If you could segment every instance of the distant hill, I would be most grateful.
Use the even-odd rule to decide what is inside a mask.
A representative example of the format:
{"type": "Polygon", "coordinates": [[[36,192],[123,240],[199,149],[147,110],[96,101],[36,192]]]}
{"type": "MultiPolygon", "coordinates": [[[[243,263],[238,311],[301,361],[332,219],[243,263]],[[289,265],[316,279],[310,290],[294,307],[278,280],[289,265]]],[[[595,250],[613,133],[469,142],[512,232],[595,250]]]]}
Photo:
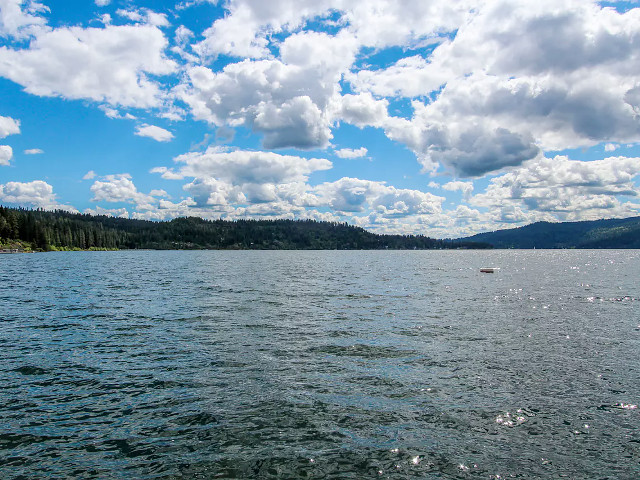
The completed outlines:
{"type": "Polygon", "coordinates": [[[429,249],[490,248],[484,245],[461,241],[433,239],[422,235],[379,235],[345,223],[283,220],[207,220],[193,217],[161,222],[79,214],[57,211],[30,210],[0,207],[0,248],[29,250],[146,249],[377,249],[429,249]]]}
{"type": "Polygon", "coordinates": [[[483,233],[461,239],[461,241],[481,242],[490,244],[495,248],[516,248],[523,249],[540,248],[544,249],[567,248],[622,248],[640,248],[640,217],[630,217],[632,218],[558,223],[538,222],[522,227],[483,233]]]}

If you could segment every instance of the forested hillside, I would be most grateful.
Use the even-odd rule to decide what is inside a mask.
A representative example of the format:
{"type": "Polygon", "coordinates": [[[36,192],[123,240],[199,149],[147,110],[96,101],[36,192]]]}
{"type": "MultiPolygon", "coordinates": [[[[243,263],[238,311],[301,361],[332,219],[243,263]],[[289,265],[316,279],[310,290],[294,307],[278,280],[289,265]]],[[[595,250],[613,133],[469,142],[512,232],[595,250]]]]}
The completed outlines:
{"type": "Polygon", "coordinates": [[[33,249],[44,250],[67,249],[386,249],[407,249],[472,248],[486,248],[486,245],[445,240],[438,240],[423,236],[377,235],[360,228],[341,223],[282,220],[265,220],[209,221],[198,218],[180,218],[165,222],[160,222],[68,213],[61,211],[26,210],[0,207],[0,243],[6,245],[19,240],[31,244],[33,249]]]}
{"type": "Polygon", "coordinates": [[[640,217],[630,217],[632,218],[560,223],[539,222],[522,227],[479,234],[463,239],[464,241],[485,242],[490,244],[495,248],[606,248],[640,248],[640,217]]]}

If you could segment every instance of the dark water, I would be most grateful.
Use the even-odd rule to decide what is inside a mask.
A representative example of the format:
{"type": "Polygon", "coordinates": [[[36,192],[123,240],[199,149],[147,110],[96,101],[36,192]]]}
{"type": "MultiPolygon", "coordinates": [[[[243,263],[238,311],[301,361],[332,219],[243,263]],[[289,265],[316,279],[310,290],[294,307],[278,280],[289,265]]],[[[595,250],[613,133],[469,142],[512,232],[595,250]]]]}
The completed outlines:
{"type": "Polygon", "coordinates": [[[489,479],[505,478],[640,479],[640,270],[640,251],[215,252],[88,252],[1,256],[0,264],[0,479],[82,478],[394,478],[489,479]],[[480,274],[480,266],[501,266],[497,274],[480,274]]]}

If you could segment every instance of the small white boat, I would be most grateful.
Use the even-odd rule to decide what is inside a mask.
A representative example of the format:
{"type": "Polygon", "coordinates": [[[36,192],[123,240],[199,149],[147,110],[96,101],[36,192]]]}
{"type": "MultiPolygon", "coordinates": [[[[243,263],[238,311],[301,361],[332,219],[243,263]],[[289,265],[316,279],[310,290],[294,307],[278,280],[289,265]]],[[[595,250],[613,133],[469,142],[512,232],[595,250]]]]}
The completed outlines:
{"type": "Polygon", "coordinates": [[[481,274],[482,273],[494,273],[498,270],[500,270],[500,268],[498,267],[484,267],[480,269],[481,274]]]}

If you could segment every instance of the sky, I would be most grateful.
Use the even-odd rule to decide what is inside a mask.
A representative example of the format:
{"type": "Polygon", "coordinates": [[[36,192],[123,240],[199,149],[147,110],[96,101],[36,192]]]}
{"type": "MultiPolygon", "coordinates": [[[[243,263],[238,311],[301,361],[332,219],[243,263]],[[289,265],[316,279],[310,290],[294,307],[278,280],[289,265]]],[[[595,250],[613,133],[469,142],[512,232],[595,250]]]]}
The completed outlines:
{"type": "Polygon", "coordinates": [[[422,234],[439,238],[453,238],[540,221],[571,221],[640,216],[640,6],[637,1],[543,0],[107,0],[0,0],[0,204],[155,220],[189,216],[207,218],[310,219],[345,222],[379,233],[422,234]]]}

